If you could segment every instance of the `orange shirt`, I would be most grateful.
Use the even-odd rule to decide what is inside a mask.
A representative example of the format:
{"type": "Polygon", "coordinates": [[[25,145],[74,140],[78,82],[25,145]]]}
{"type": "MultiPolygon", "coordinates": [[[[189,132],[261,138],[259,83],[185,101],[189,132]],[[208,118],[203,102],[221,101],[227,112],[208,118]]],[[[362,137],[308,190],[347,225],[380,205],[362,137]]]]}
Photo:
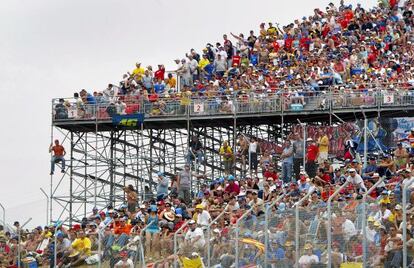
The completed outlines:
{"type": "Polygon", "coordinates": [[[114,228],[114,233],[117,234],[123,234],[123,233],[127,235],[129,235],[131,231],[132,227],[133,226],[129,224],[125,224],[124,226],[119,225],[114,228]]]}
{"type": "Polygon", "coordinates": [[[64,147],[61,145],[56,145],[52,147],[52,149],[54,153],[55,156],[63,156],[64,151],[64,147]]]}

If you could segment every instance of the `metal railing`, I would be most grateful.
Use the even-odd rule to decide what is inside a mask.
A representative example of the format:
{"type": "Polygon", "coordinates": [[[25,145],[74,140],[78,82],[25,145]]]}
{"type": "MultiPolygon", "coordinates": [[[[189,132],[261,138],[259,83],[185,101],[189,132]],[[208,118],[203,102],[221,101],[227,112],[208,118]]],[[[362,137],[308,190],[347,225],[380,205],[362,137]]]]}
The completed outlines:
{"type": "Polygon", "coordinates": [[[297,114],[305,112],[326,111],[337,111],[373,109],[414,108],[414,92],[408,91],[388,91],[384,92],[340,93],[309,93],[298,95],[273,93],[253,97],[246,95],[248,97],[225,96],[206,98],[184,98],[179,99],[161,98],[152,101],[135,98],[127,98],[123,96],[118,96],[115,102],[103,101],[93,104],[73,99],[52,99],[53,122],[62,122],[74,120],[106,121],[111,119],[113,115],[144,113],[146,118],[184,118],[213,116],[240,116],[257,113],[264,114],[297,114]]]}

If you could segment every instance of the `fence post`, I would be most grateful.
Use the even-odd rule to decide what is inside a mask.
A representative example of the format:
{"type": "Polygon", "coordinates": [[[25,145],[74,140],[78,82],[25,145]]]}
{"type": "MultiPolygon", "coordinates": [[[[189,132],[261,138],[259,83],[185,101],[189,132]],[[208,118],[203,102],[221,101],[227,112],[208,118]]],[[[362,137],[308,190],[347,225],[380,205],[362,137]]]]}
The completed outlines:
{"type": "Polygon", "coordinates": [[[107,226],[111,223],[112,223],[113,220],[111,220],[106,224],[105,224],[102,230],[99,230],[99,225],[98,228],[98,256],[99,254],[98,266],[96,267],[100,268],[101,266],[103,254],[101,253],[102,249],[101,250],[102,245],[101,244],[102,236],[102,232],[104,232],[107,226]]]}
{"type": "Polygon", "coordinates": [[[299,207],[303,202],[304,201],[309,198],[309,197],[316,189],[317,188],[313,187],[309,189],[307,194],[297,202],[294,204],[295,210],[295,267],[298,268],[299,266],[298,259],[299,261],[299,233],[300,227],[298,223],[299,221],[299,207]]]}
{"type": "Polygon", "coordinates": [[[349,183],[347,180],[343,185],[334,192],[328,199],[327,205],[328,215],[328,224],[327,231],[328,248],[327,252],[328,256],[328,266],[326,267],[331,267],[332,263],[332,257],[331,259],[332,249],[332,225],[331,214],[332,216],[331,207],[331,203],[333,198],[349,184],[349,183]]]}
{"type": "Polygon", "coordinates": [[[406,209],[407,201],[407,193],[408,187],[410,187],[414,182],[414,177],[411,177],[410,180],[405,183],[403,189],[402,204],[403,202],[403,219],[402,223],[403,233],[403,266],[404,268],[407,267],[407,243],[406,239],[407,233],[407,217],[406,213],[407,213],[406,209]]]}
{"type": "Polygon", "coordinates": [[[182,231],[188,224],[189,221],[186,221],[174,234],[174,249],[173,253],[174,257],[174,268],[177,268],[177,250],[178,252],[177,237],[178,233],[182,231]]]}
{"type": "Polygon", "coordinates": [[[140,237],[139,242],[141,250],[141,261],[142,267],[146,267],[145,260],[145,255],[143,243],[143,236],[147,228],[153,224],[154,222],[154,220],[152,221],[143,228],[140,233],[140,237]]]}
{"type": "Polygon", "coordinates": [[[368,196],[373,190],[377,188],[379,184],[380,184],[384,181],[384,177],[381,177],[363,196],[362,200],[363,208],[363,220],[362,224],[363,238],[363,267],[368,267],[367,264],[367,241],[366,237],[367,237],[366,223],[367,219],[366,204],[366,200],[368,196]]]}
{"type": "Polygon", "coordinates": [[[278,203],[281,199],[285,197],[286,194],[284,193],[281,195],[269,205],[266,207],[265,212],[265,253],[264,251],[265,256],[264,263],[264,267],[267,268],[268,257],[267,250],[268,252],[269,242],[269,232],[268,228],[269,222],[269,213],[270,209],[278,203]]]}
{"type": "Polygon", "coordinates": [[[239,267],[239,225],[240,221],[246,217],[247,215],[251,213],[254,208],[254,206],[253,206],[245,212],[236,222],[236,256],[235,260],[236,266],[234,267],[239,267]]]}
{"type": "Polygon", "coordinates": [[[54,231],[54,260],[53,258],[54,263],[54,267],[57,267],[57,229],[61,226],[67,221],[71,218],[68,218],[70,217],[66,218],[60,225],[59,222],[56,222],[55,230],[54,231]]]}
{"type": "Polygon", "coordinates": [[[25,225],[26,226],[32,219],[33,218],[29,218],[21,227],[17,229],[18,235],[18,252],[17,267],[20,268],[21,266],[21,248],[20,250],[21,246],[21,231],[25,225]]]}
{"type": "Polygon", "coordinates": [[[228,204],[227,204],[222,212],[212,221],[208,224],[207,229],[207,267],[210,267],[211,257],[211,247],[210,242],[211,230],[211,226],[215,223],[224,215],[227,210],[229,206],[228,204]]]}

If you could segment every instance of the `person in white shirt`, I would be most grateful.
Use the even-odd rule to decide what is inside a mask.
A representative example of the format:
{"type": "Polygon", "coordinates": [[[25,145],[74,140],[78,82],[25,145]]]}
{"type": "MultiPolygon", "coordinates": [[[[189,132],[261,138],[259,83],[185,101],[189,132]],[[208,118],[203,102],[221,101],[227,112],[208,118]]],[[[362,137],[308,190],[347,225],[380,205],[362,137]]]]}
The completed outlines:
{"type": "Polygon", "coordinates": [[[124,251],[119,254],[122,258],[122,259],[117,262],[114,266],[116,268],[134,268],[134,265],[132,260],[128,258],[128,253],[125,251],[124,251]]]}
{"type": "Polygon", "coordinates": [[[392,214],[390,210],[387,208],[387,204],[383,203],[384,204],[381,204],[380,210],[375,214],[374,219],[376,221],[381,222],[384,226],[386,222],[387,224],[388,219],[391,215],[392,214]]]}
{"type": "Polygon", "coordinates": [[[358,174],[357,174],[355,169],[353,168],[351,168],[347,171],[349,172],[349,176],[347,177],[347,181],[355,186],[356,186],[360,189],[361,189],[365,192],[367,192],[367,189],[363,181],[362,177],[358,174]]]}
{"type": "Polygon", "coordinates": [[[203,205],[200,204],[196,206],[196,211],[195,209],[197,220],[197,225],[201,227],[201,228],[205,230],[208,226],[211,220],[211,217],[208,211],[204,210],[204,209],[203,205]]]}
{"type": "Polygon", "coordinates": [[[203,230],[201,228],[197,227],[196,223],[194,220],[190,220],[189,223],[189,229],[186,234],[185,236],[185,240],[187,244],[192,246],[197,249],[202,250],[204,247],[206,242],[204,236],[203,230]]]}
{"type": "Polygon", "coordinates": [[[309,244],[305,244],[304,249],[306,251],[305,255],[302,255],[299,259],[299,267],[304,268],[309,268],[313,265],[311,264],[315,264],[319,263],[319,257],[318,259],[317,255],[313,254],[313,247],[312,245],[308,243],[309,244]]]}
{"type": "MultiPolygon", "coordinates": [[[[369,243],[373,243],[374,241],[376,232],[374,224],[375,222],[374,218],[371,216],[369,216],[367,222],[368,222],[368,226],[366,226],[366,238],[369,243]]],[[[361,230],[361,234],[363,234],[363,230],[361,230]]]]}
{"type": "Polygon", "coordinates": [[[346,241],[349,241],[351,237],[355,236],[357,233],[357,231],[353,222],[347,218],[346,217],[342,225],[342,227],[343,233],[346,241]]]}

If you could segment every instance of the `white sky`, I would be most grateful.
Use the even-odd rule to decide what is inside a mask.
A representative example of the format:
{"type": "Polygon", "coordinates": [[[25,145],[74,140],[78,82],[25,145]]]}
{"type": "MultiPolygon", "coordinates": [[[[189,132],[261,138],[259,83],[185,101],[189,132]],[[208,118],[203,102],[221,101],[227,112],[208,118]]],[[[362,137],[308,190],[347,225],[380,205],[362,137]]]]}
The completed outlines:
{"type": "MultiPolygon", "coordinates": [[[[57,97],[68,97],[81,88],[85,88],[90,91],[103,89],[109,82],[117,83],[125,71],[132,71],[135,61],[141,61],[144,66],[164,63],[170,70],[173,66],[173,59],[180,58],[193,47],[198,51],[209,42],[222,41],[222,34],[232,32],[236,34],[242,32],[246,35],[251,29],[258,33],[258,25],[262,22],[279,22],[282,26],[298,18],[311,15],[316,7],[325,8],[330,0],[260,0],[256,1],[240,0],[215,0],[205,1],[183,0],[64,0],[0,0],[0,77],[2,128],[0,135],[0,155],[2,174],[0,178],[0,202],[6,207],[8,222],[16,220],[23,221],[29,217],[33,217],[32,226],[45,223],[45,202],[38,187],[42,187],[48,192],[49,178],[49,155],[47,151],[51,138],[51,99],[57,97]]],[[[363,7],[369,7],[376,3],[376,0],[363,0],[363,7]]],[[[359,1],[345,1],[354,5],[359,1]]],[[[336,5],[340,1],[333,1],[336,5]]],[[[55,215],[61,211],[54,211],[55,215]]]]}

